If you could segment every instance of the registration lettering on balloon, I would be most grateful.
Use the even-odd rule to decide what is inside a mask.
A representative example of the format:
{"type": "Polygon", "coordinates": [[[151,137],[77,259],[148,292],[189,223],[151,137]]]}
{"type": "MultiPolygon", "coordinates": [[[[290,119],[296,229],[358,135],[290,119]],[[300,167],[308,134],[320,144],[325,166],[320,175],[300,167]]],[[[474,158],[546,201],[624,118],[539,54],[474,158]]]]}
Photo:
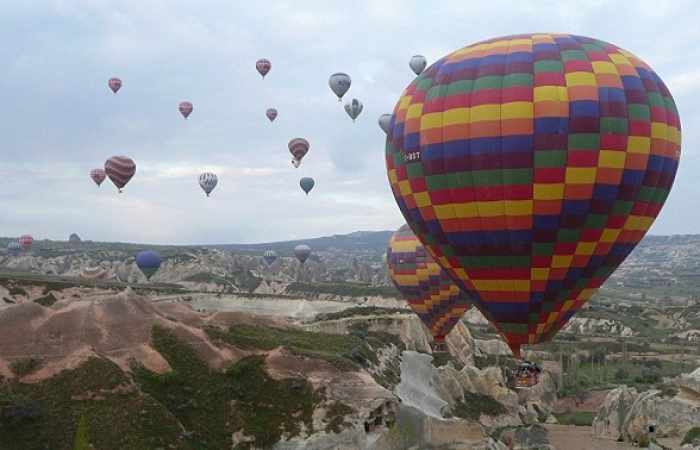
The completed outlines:
{"type": "Polygon", "coordinates": [[[410,152],[406,154],[406,158],[405,156],[406,161],[419,161],[420,159],[421,153],[418,151],[414,151],[416,152],[410,152]]]}

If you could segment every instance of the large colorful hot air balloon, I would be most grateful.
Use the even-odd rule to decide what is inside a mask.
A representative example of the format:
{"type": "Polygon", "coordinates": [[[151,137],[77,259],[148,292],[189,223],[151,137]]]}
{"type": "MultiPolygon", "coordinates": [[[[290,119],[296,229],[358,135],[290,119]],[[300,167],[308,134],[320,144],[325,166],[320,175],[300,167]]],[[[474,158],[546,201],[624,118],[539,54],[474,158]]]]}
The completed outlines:
{"type": "Polygon", "coordinates": [[[105,172],[106,174],[117,188],[120,193],[122,192],[122,188],[128,183],[135,173],[136,167],[133,160],[125,156],[113,156],[106,161],[105,166],[105,172]]]}
{"type": "Polygon", "coordinates": [[[105,170],[100,168],[95,168],[97,169],[92,169],[90,172],[90,178],[97,184],[98,188],[104,180],[105,180],[106,176],[105,170]]]}
{"type": "Polygon", "coordinates": [[[353,119],[353,123],[362,111],[363,105],[360,101],[356,99],[352,99],[350,102],[344,105],[344,108],[347,114],[353,119]]]}
{"type": "Polygon", "coordinates": [[[274,108],[270,108],[266,110],[266,115],[270,122],[273,122],[276,118],[278,114],[278,111],[274,108]]]}
{"type": "Polygon", "coordinates": [[[298,245],[294,248],[294,254],[301,264],[304,264],[311,254],[311,249],[308,245],[302,244],[298,245]]]}
{"type": "Polygon", "coordinates": [[[293,165],[295,160],[299,162],[294,166],[298,167],[301,162],[303,158],[308,152],[310,148],[310,144],[306,139],[302,138],[295,138],[290,140],[288,144],[288,148],[290,152],[293,156],[293,165]]]}
{"type": "Polygon", "coordinates": [[[7,253],[12,256],[16,256],[19,255],[22,249],[20,244],[16,241],[9,241],[7,245],[7,253]]]}
{"type": "Polygon", "coordinates": [[[407,87],[396,106],[386,149],[386,162],[391,188],[404,217],[437,262],[474,298],[475,305],[499,330],[517,357],[522,344],[535,344],[550,339],[596,291],[639,242],[654,221],[671,189],[679,161],[681,136],[679,116],[671,94],[657,74],[636,56],[611,44],[594,39],[564,34],[529,34],[488,40],[463,48],[435,62],[407,87]]]}
{"type": "Polygon", "coordinates": [[[199,184],[207,196],[208,198],[212,192],[218,183],[218,177],[213,173],[207,172],[203,172],[199,177],[199,184]]]}
{"type": "Polygon", "coordinates": [[[263,260],[268,267],[272,265],[275,261],[277,258],[277,254],[274,250],[270,249],[269,249],[264,252],[263,256],[263,260]]]}
{"type": "Polygon", "coordinates": [[[26,252],[26,251],[30,250],[33,244],[33,237],[30,235],[22,235],[18,240],[18,242],[22,250],[26,252]]]}
{"type": "Polygon", "coordinates": [[[183,101],[179,103],[178,108],[179,111],[184,118],[187,119],[190,114],[192,113],[193,109],[193,105],[191,102],[187,101],[183,101]]]}
{"type": "Polygon", "coordinates": [[[261,75],[263,79],[266,75],[271,69],[271,62],[268,60],[263,58],[256,61],[256,69],[261,75]]]}
{"type": "Polygon", "coordinates": [[[339,103],[341,101],[343,96],[349,89],[351,85],[351,80],[350,76],[344,73],[335,73],[330,76],[329,81],[329,86],[338,98],[339,103]]]}
{"type": "Polygon", "coordinates": [[[423,71],[427,65],[427,61],[425,57],[421,55],[414,55],[409,62],[409,66],[416,75],[420,75],[423,71]]]}
{"type": "Polygon", "coordinates": [[[378,119],[378,123],[380,127],[384,132],[388,134],[390,130],[392,115],[390,114],[382,114],[378,119]]]}
{"type": "Polygon", "coordinates": [[[122,80],[119,78],[115,77],[108,79],[108,85],[111,90],[115,94],[118,92],[122,85],[122,80]]]}
{"type": "Polygon", "coordinates": [[[313,178],[309,177],[304,177],[300,179],[300,186],[307,196],[308,194],[313,188],[315,184],[315,182],[313,178]]]}
{"type": "Polygon", "coordinates": [[[408,226],[404,225],[391,236],[387,251],[387,263],[390,277],[411,308],[419,317],[431,333],[437,348],[441,348],[445,338],[470,307],[469,296],[457,286],[448,275],[433,259],[426,251],[424,247],[408,226]]]}
{"type": "Polygon", "coordinates": [[[135,258],[136,265],[148,280],[157,272],[160,267],[161,263],[161,258],[159,254],[153,251],[147,250],[138,253],[135,258]]]}

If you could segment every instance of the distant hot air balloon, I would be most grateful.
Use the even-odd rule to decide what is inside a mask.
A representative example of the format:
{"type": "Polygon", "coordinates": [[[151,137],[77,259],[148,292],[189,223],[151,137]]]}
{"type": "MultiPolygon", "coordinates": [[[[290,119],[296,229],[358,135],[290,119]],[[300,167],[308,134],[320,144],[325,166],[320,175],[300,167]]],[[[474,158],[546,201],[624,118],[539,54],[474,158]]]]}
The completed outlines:
{"type": "Polygon", "coordinates": [[[274,108],[270,108],[266,110],[266,115],[270,122],[273,122],[276,118],[278,114],[278,111],[274,108]]]}
{"type": "Polygon", "coordinates": [[[275,261],[277,258],[277,254],[274,250],[270,249],[269,249],[265,251],[263,255],[263,259],[265,263],[268,267],[272,265],[275,261]]]}
{"type": "Polygon", "coordinates": [[[300,166],[301,162],[301,161],[293,157],[292,162],[293,167],[298,168],[300,166]]]}
{"type": "Polygon", "coordinates": [[[308,194],[313,188],[315,184],[315,182],[313,178],[308,177],[304,177],[300,179],[300,185],[303,191],[308,195],[308,194]]]}
{"type": "Polygon", "coordinates": [[[308,245],[302,244],[298,245],[294,248],[294,254],[301,264],[304,264],[311,254],[311,249],[308,245]]]}
{"type": "Polygon", "coordinates": [[[128,183],[135,173],[136,166],[133,160],[125,156],[113,156],[106,161],[105,166],[105,172],[106,174],[118,189],[121,194],[123,188],[128,183]]]}
{"type": "Polygon", "coordinates": [[[295,138],[290,140],[288,144],[289,151],[293,155],[294,159],[299,161],[299,164],[308,152],[310,148],[310,144],[306,139],[302,138],[295,138]]]}
{"type": "Polygon", "coordinates": [[[210,194],[216,186],[218,182],[218,177],[214,173],[206,172],[199,175],[199,184],[208,197],[210,194]]]}
{"type": "Polygon", "coordinates": [[[331,90],[337,95],[339,103],[343,96],[349,89],[351,85],[351,80],[350,76],[344,73],[335,73],[330,76],[328,84],[329,83],[331,90]]]}
{"type": "Polygon", "coordinates": [[[97,184],[98,188],[104,180],[105,180],[106,176],[105,170],[100,168],[95,168],[97,169],[92,169],[90,172],[90,178],[97,184]]]}
{"type": "Polygon", "coordinates": [[[378,122],[380,127],[384,132],[388,134],[390,130],[392,117],[392,114],[383,114],[378,118],[378,122]]]}
{"type": "Polygon", "coordinates": [[[352,99],[350,102],[344,105],[344,108],[347,114],[352,118],[353,122],[359,116],[363,109],[363,105],[360,101],[356,99],[352,99]]]}
{"type": "Polygon", "coordinates": [[[7,251],[9,255],[15,256],[19,255],[22,249],[21,245],[16,241],[10,241],[7,245],[7,251]]]}
{"type": "Polygon", "coordinates": [[[108,85],[111,90],[115,94],[118,92],[122,85],[122,80],[119,78],[115,77],[108,79],[108,85]]]}
{"type": "Polygon", "coordinates": [[[160,267],[161,263],[161,258],[159,254],[153,251],[147,250],[138,253],[135,258],[136,265],[148,280],[157,272],[160,267]]]}
{"type": "Polygon", "coordinates": [[[183,101],[179,103],[178,108],[179,111],[186,120],[191,113],[192,113],[193,109],[193,105],[191,102],[187,101],[183,101]]]}
{"type": "Polygon", "coordinates": [[[268,60],[263,58],[256,61],[256,67],[257,71],[261,74],[263,80],[266,75],[271,69],[271,62],[268,60]]]}
{"type": "Polygon", "coordinates": [[[32,247],[33,241],[33,237],[30,235],[22,235],[18,240],[19,245],[21,246],[22,250],[27,251],[32,247]]]}
{"type": "Polygon", "coordinates": [[[407,225],[403,225],[391,236],[386,256],[390,277],[411,308],[418,316],[431,333],[438,350],[442,345],[445,338],[471,305],[468,295],[464,292],[454,283],[446,272],[436,263],[418,239],[407,225]]]}
{"type": "Polygon", "coordinates": [[[79,246],[82,242],[82,240],[77,233],[71,233],[68,240],[69,244],[71,244],[73,246],[79,246]]]}
{"type": "Polygon", "coordinates": [[[549,341],[591,297],[641,240],[659,213],[672,187],[680,156],[681,131],[678,112],[670,92],[658,75],[636,56],[607,42],[573,35],[541,33],[498,38],[463,48],[435,62],[408,86],[396,104],[392,128],[386,146],[386,164],[391,188],[402,214],[431,255],[474,300],[474,305],[494,324],[517,357],[522,345],[549,341]]]}
{"type": "Polygon", "coordinates": [[[415,55],[409,60],[409,65],[411,69],[416,75],[420,75],[424,70],[426,68],[427,62],[425,57],[421,55],[415,55]]]}

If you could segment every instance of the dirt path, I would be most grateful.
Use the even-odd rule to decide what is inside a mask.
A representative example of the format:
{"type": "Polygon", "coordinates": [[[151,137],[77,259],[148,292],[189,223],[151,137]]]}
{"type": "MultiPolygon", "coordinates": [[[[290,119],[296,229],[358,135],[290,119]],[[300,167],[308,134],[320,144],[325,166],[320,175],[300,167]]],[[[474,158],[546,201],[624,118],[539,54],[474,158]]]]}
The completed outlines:
{"type": "MultiPolygon", "coordinates": [[[[560,425],[545,425],[549,432],[550,443],[558,450],[634,450],[639,449],[630,443],[622,443],[611,440],[603,439],[599,439],[593,436],[591,427],[582,426],[560,425]]],[[[659,442],[667,447],[674,448],[680,448],[680,439],[659,439],[659,442]]]]}

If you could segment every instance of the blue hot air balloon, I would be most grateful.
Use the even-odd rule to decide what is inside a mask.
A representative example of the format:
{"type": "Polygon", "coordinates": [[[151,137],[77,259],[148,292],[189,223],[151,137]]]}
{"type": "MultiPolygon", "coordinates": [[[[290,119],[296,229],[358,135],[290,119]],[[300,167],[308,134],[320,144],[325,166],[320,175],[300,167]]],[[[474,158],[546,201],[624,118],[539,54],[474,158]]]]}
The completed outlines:
{"type": "Polygon", "coordinates": [[[313,178],[308,177],[304,177],[300,179],[300,185],[303,191],[308,195],[308,194],[313,188],[315,184],[315,182],[313,178]]]}
{"type": "Polygon", "coordinates": [[[161,264],[161,258],[159,254],[149,250],[145,250],[147,251],[142,251],[137,254],[135,259],[138,267],[148,280],[157,272],[161,264]]]}

